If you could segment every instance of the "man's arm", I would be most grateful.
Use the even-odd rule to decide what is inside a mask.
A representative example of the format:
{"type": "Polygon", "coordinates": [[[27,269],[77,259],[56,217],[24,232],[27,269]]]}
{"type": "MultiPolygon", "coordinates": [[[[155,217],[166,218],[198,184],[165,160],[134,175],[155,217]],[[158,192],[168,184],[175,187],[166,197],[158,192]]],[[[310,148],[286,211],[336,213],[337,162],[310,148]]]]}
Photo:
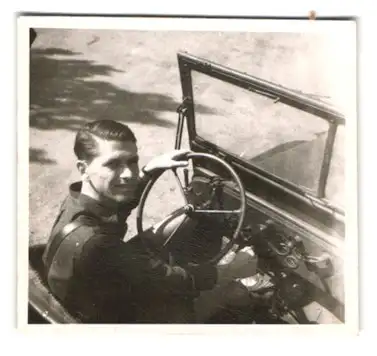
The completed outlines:
{"type": "Polygon", "coordinates": [[[142,172],[147,175],[152,174],[157,171],[174,168],[183,167],[187,167],[188,165],[187,156],[190,152],[190,150],[184,149],[174,150],[158,156],[151,160],[148,164],[143,167],[142,172]]]}
{"type": "Polygon", "coordinates": [[[139,177],[142,185],[147,183],[150,178],[155,174],[159,173],[167,169],[182,167],[188,167],[188,162],[186,158],[190,150],[180,149],[182,150],[174,150],[170,152],[155,157],[149,162],[141,169],[139,177]]]}
{"type": "Polygon", "coordinates": [[[179,293],[196,292],[213,288],[217,281],[217,269],[213,266],[204,267],[199,269],[186,269],[176,265],[172,265],[157,257],[148,252],[141,239],[138,238],[125,242],[108,235],[105,231],[99,231],[91,238],[90,238],[83,248],[82,258],[80,258],[80,266],[82,270],[90,270],[94,268],[101,274],[105,271],[111,275],[117,275],[127,283],[141,290],[146,289],[151,289],[162,292],[179,293]]]}

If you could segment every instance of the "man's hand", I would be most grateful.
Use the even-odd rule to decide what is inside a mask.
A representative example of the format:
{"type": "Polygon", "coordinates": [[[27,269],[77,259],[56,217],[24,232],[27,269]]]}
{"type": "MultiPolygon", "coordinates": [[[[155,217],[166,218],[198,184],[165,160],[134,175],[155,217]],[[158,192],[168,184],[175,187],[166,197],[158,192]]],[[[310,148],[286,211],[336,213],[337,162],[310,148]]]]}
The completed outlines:
{"type": "Polygon", "coordinates": [[[156,172],[156,171],[174,168],[177,167],[184,167],[188,166],[188,162],[186,158],[190,151],[186,149],[182,149],[180,150],[175,150],[156,157],[149,162],[142,170],[145,174],[152,174],[156,172]]]}

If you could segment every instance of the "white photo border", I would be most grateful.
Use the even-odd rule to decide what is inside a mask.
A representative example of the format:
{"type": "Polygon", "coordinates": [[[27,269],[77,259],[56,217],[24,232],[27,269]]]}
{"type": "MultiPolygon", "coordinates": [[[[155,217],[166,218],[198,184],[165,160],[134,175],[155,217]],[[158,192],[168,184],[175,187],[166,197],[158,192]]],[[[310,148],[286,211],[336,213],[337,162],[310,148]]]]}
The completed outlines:
{"type": "MultiPolygon", "coordinates": [[[[18,152],[18,207],[17,288],[18,327],[29,332],[40,332],[39,326],[27,327],[27,294],[28,276],[27,272],[29,224],[28,215],[29,197],[28,193],[29,161],[28,151],[29,145],[28,119],[29,115],[29,87],[24,79],[29,77],[28,53],[29,47],[28,29],[32,27],[39,28],[98,29],[127,29],[149,31],[156,30],[169,31],[173,30],[222,31],[244,31],[267,32],[285,31],[290,32],[302,31],[307,32],[330,31],[350,31],[350,36],[356,41],[356,21],[340,21],[335,24],[333,20],[329,21],[285,20],[223,19],[155,18],[125,18],[77,17],[56,17],[42,16],[30,17],[18,17],[17,24],[18,39],[17,52],[17,86],[18,152]]],[[[218,334],[227,335],[231,334],[244,335],[251,333],[255,336],[266,333],[277,334],[291,333],[304,336],[309,334],[318,335],[343,334],[354,335],[358,332],[358,228],[357,209],[358,205],[357,192],[357,122],[358,113],[356,111],[348,113],[355,119],[347,121],[346,185],[347,201],[345,282],[346,300],[346,321],[344,325],[298,326],[285,327],[283,332],[281,326],[268,325],[248,326],[243,325],[219,326],[214,327],[197,325],[170,326],[116,326],[129,333],[153,334],[160,333],[167,334],[218,334]]],[[[83,327],[70,325],[69,328],[62,326],[54,326],[49,329],[43,328],[45,335],[57,329],[60,333],[77,333],[83,327]]],[[[114,332],[114,326],[87,326],[95,336],[97,332],[114,332]]],[[[357,80],[355,67],[355,90],[357,80]]]]}

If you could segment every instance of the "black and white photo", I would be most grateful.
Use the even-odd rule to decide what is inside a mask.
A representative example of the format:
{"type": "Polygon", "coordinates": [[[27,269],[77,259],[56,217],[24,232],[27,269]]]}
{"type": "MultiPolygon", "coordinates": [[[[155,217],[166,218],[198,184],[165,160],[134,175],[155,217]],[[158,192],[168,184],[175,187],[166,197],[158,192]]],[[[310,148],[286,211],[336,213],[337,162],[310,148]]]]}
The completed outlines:
{"type": "Polygon", "coordinates": [[[353,204],[356,200],[356,23],[352,21],[212,19],[116,18],[105,23],[92,18],[65,19],[61,17],[25,17],[18,25],[25,57],[19,67],[25,75],[19,120],[23,156],[18,163],[29,176],[23,190],[25,201],[21,222],[28,239],[20,238],[19,273],[26,277],[19,291],[25,296],[23,324],[70,324],[133,325],[137,324],[234,325],[332,325],[357,329],[357,231],[353,204]]]}

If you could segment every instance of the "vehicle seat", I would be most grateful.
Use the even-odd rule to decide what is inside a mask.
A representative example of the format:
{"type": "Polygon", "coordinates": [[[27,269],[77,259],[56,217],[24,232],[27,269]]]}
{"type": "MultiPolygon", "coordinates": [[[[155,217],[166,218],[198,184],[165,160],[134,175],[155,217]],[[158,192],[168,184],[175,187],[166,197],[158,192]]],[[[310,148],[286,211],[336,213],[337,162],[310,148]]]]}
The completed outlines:
{"type": "Polygon", "coordinates": [[[28,323],[32,324],[37,323],[36,316],[43,318],[46,323],[58,324],[77,323],[81,323],[78,319],[69,313],[66,309],[52,294],[49,290],[44,275],[44,267],[42,259],[43,254],[46,244],[42,244],[40,245],[34,245],[29,247],[29,317],[28,323]]]}

